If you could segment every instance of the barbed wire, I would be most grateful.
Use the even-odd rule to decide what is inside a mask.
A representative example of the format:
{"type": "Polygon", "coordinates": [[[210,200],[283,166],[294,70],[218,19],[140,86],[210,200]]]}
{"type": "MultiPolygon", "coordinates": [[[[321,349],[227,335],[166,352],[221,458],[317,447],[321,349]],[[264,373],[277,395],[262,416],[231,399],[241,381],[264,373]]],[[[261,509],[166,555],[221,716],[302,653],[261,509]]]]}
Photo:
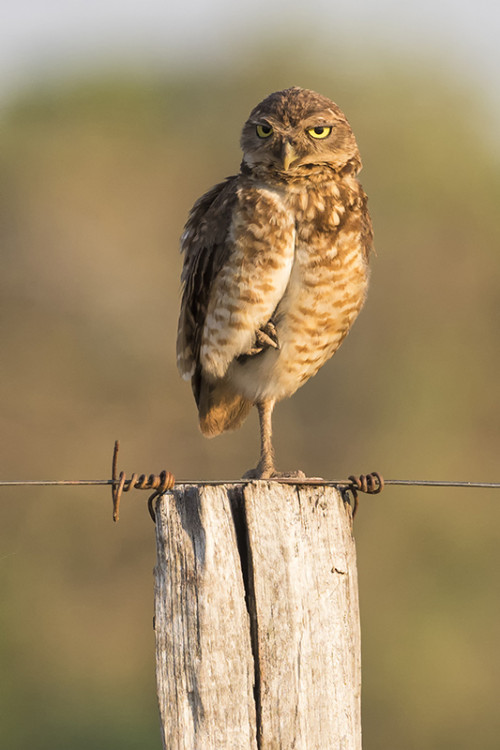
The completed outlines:
{"type": "MultiPolygon", "coordinates": [[[[83,479],[81,480],[0,480],[0,487],[35,486],[93,486],[118,486],[120,481],[109,479],[83,479]]],[[[454,487],[500,489],[500,483],[488,482],[459,481],[384,479],[384,486],[407,486],[454,487]]],[[[349,487],[352,483],[348,480],[328,480],[317,478],[292,478],[283,477],[279,478],[273,478],[263,481],[275,482],[285,484],[323,486],[332,486],[340,488],[349,487]]],[[[211,485],[211,486],[228,484],[235,485],[245,485],[254,480],[248,479],[193,480],[183,479],[175,482],[176,487],[188,485],[195,486],[211,485]]],[[[131,480],[126,480],[127,484],[131,480]]]]}
{"type": "MultiPolygon", "coordinates": [[[[0,487],[33,486],[93,486],[119,486],[119,480],[105,479],[83,479],[81,480],[0,480],[0,487]]],[[[500,483],[467,481],[390,479],[384,479],[384,486],[413,486],[479,488],[500,489],[500,483]]],[[[283,477],[279,478],[273,478],[263,481],[275,482],[285,484],[323,486],[334,486],[340,489],[351,486],[352,482],[348,480],[328,480],[317,478],[292,478],[283,477]]],[[[244,485],[257,480],[243,479],[197,480],[182,479],[175,482],[176,487],[187,485],[197,486],[208,485],[214,486],[219,484],[244,485]]]]}
{"type": "MultiPolygon", "coordinates": [[[[211,485],[245,485],[254,480],[249,479],[209,480],[176,480],[171,472],[163,471],[158,474],[142,474],[132,473],[129,479],[124,472],[117,473],[117,463],[120,443],[116,440],[114,446],[112,464],[112,479],[48,480],[0,480],[0,487],[67,486],[111,486],[113,505],[113,521],[119,521],[119,509],[122,493],[135,489],[155,490],[148,499],[149,511],[154,521],[153,502],[159,496],[175,487],[211,485]]],[[[370,494],[378,494],[387,486],[405,486],[453,488],[500,489],[500,482],[448,480],[396,479],[384,479],[379,472],[372,472],[365,475],[350,475],[347,479],[337,480],[303,477],[276,477],[264,481],[301,486],[330,486],[339,489],[344,496],[350,494],[353,499],[353,515],[355,515],[358,503],[358,492],[370,494]]]]}

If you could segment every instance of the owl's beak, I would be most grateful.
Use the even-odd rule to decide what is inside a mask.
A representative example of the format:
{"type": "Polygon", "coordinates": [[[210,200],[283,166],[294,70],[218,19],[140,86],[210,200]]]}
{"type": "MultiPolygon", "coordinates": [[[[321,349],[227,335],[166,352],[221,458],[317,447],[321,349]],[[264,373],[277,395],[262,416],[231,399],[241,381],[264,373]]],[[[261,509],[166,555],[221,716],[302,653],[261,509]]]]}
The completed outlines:
{"type": "Polygon", "coordinates": [[[283,143],[281,154],[283,165],[283,170],[287,171],[292,163],[297,160],[298,156],[292,144],[288,140],[283,143]]]}

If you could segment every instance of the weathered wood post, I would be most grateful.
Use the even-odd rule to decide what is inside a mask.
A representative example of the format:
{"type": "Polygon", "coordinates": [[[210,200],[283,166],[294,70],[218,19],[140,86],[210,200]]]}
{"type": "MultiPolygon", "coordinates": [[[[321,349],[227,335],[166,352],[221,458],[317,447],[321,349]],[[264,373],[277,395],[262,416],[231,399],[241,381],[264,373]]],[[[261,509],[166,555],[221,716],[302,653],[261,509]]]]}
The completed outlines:
{"type": "Polygon", "coordinates": [[[155,570],[157,688],[164,749],[182,750],[361,750],[360,692],[361,682],[359,609],[355,547],[352,532],[351,511],[335,488],[326,486],[299,486],[254,480],[245,485],[181,485],[157,500],[156,511],[158,564],[155,570]]]}

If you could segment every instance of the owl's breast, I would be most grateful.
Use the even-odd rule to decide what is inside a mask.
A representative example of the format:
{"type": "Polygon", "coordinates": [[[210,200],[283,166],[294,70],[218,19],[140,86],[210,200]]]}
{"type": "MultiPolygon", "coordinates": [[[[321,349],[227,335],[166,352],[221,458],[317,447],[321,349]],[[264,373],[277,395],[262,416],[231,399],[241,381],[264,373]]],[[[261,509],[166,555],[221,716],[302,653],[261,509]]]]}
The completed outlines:
{"type": "Polygon", "coordinates": [[[305,243],[299,236],[296,249],[296,258],[287,290],[276,312],[276,326],[281,348],[280,356],[275,365],[275,375],[284,391],[284,396],[288,395],[316,373],[338,348],[349,331],[363,304],[366,294],[368,278],[365,258],[356,236],[349,233],[338,238],[335,244],[329,244],[326,237],[316,237],[316,243],[305,243]]]}
{"type": "Polygon", "coordinates": [[[286,290],[273,316],[280,347],[279,351],[268,350],[247,361],[243,366],[236,364],[232,374],[241,391],[249,398],[283,398],[289,396],[318,371],[338,348],[350,329],[364,302],[368,283],[367,254],[361,229],[362,216],[357,208],[341,203],[339,191],[321,198],[316,195],[295,196],[296,235],[294,261],[286,290]]]}

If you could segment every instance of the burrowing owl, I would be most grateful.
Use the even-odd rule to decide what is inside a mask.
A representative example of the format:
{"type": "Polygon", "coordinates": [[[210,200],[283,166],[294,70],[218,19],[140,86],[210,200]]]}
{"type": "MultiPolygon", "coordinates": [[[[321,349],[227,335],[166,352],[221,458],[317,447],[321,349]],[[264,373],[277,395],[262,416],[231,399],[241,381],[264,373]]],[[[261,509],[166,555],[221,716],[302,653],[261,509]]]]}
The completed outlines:
{"type": "Polygon", "coordinates": [[[191,381],[203,434],[210,437],[240,426],[253,404],[258,407],[261,435],[261,454],[257,468],[245,475],[257,478],[279,476],[275,471],[271,438],[271,416],[276,402],[295,393],[337,350],[363,305],[368,285],[368,259],[372,244],[372,230],[365,193],[356,178],[362,164],[353,132],[340,108],[328,98],[312,91],[295,87],[271,94],[254,108],[244,126],[241,138],[243,157],[239,173],[216,185],[194,204],[180,244],[184,254],[182,302],[178,330],[177,350],[179,371],[184,378],[191,381]]]}

